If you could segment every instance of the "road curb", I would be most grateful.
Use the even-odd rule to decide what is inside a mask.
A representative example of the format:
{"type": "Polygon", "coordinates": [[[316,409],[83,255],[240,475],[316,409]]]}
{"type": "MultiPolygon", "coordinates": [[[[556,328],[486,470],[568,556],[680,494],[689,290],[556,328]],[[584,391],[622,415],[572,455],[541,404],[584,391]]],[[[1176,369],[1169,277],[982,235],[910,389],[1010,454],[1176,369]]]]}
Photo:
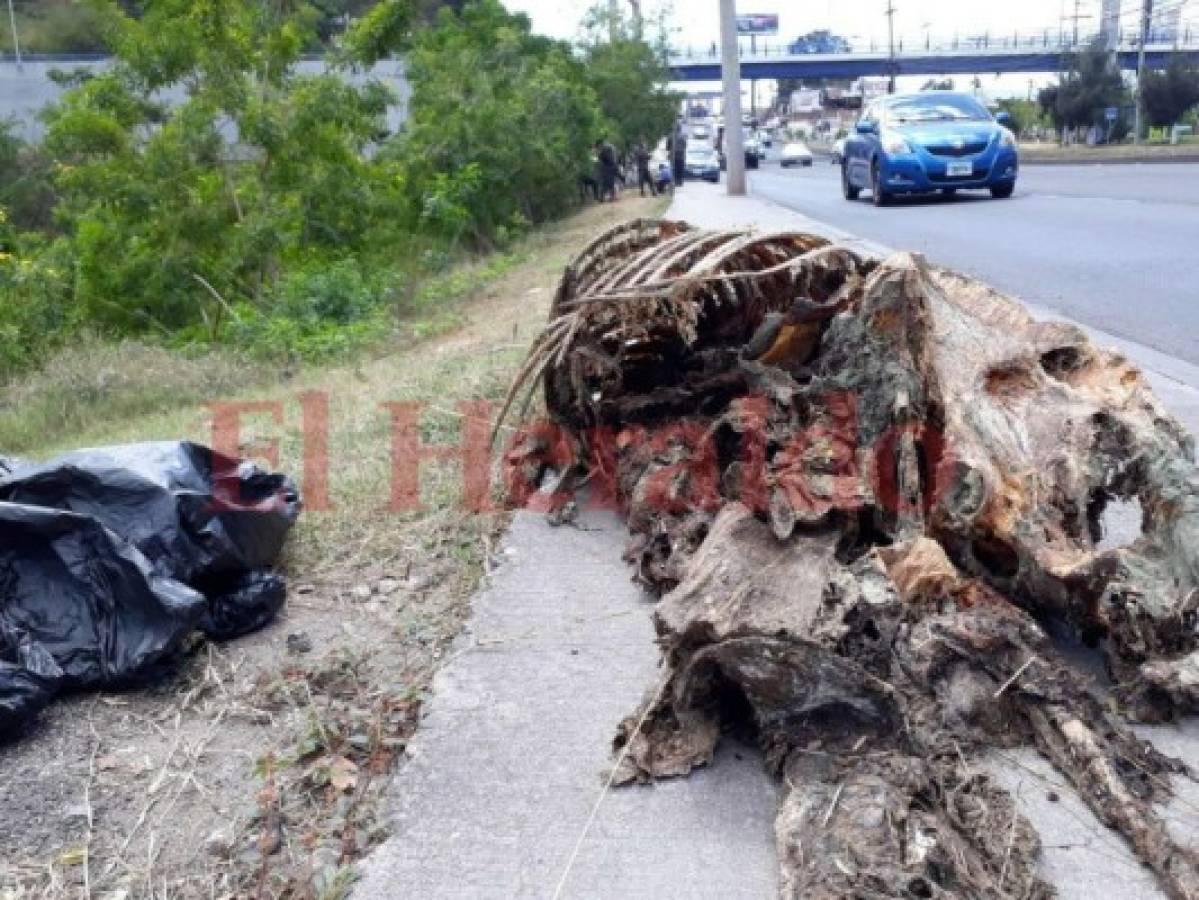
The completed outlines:
{"type": "Polygon", "coordinates": [[[1169,156],[1164,156],[1148,154],[1135,156],[1106,159],[1083,158],[1079,159],[1057,158],[1042,159],[1021,155],[1020,166],[1096,166],[1119,165],[1138,165],[1142,164],[1159,165],[1175,163],[1199,163],[1199,152],[1169,156]]]}

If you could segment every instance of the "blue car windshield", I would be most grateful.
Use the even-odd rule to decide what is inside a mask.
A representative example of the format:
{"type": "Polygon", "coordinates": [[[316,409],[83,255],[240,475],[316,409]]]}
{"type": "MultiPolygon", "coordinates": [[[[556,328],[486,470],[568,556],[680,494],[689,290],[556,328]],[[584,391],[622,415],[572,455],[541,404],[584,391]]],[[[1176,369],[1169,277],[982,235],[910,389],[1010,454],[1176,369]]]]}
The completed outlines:
{"type": "Polygon", "coordinates": [[[977,101],[968,95],[931,93],[926,95],[898,98],[885,104],[885,114],[889,122],[896,124],[949,121],[989,120],[990,116],[986,109],[977,101]]]}

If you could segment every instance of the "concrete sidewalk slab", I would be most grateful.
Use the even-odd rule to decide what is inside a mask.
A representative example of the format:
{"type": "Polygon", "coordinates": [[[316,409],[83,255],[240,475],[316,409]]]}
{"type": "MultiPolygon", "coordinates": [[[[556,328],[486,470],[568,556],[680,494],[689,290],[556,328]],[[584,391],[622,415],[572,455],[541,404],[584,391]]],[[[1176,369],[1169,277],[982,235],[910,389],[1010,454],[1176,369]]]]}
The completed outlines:
{"type": "MultiPolygon", "coordinates": [[[[772,831],[778,793],[756,750],[725,742],[712,767],[676,781],[606,793],[572,863],[572,853],[598,801],[615,726],[657,682],[657,650],[649,621],[650,601],[632,582],[621,554],[627,535],[622,523],[609,513],[584,512],[577,527],[550,527],[540,515],[518,514],[504,544],[504,562],[475,601],[473,615],[451,658],[437,678],[426,716],[392,789],[393,835],[365,864],[354,896],[360,900],[403,898],[683,898],[733,900],[774,897],[777,889],[772,831]],[[569,864],[570,870],[560,895],[555,893],[569,864]]],[[[989,765],[1041,832],[1046,843],[1042,871],[1066,900],[1155,898],[1163,896],[1121,838],[1104,827],[1036,753],[997,753],[989,765]]],[[[789,228],[822,233],[876,256],[890,251],[753,197],[729,199],[720,187],[690,182],[677,192],[669,215],[706,227],[789,228]]],[[[1118,347],[1144,368],[1166,403],[1193,430],[1199,430],[1199,370],[1136,346],[1093,333],[1098,344],[1118,347]]],[[[1180,796],[1165,813],[1174,832],[1187,841],[1199,839],[1199,788],[1179,783],[1180,796]]],[[[1193,723],[1140,731],[1167,753],[1199,759],[1199,725],[1193,723]]]]}
{"type": "MultiPolygon", "coordinates": [[[[633,584],[621,554],[628,533],[613,514],[584,511],[577,526],[550,527],[541,515],[518,513],[503,545],[504,562],[475,602],[472,619],[435,683],[429,710],[392,792],[394,834],[368,861],[354,896],[360,900],[552,897],[601,792],[615,727],[656,683],[658,654],[648,616],[651,600],[633,584]]],[[[772,828],[778,789],[763,769],[757,749],[729,745],[722,748],[713,766],[687,780],[613,790],[605,798],[571,868],[562,898],[764,898],[776,893],[772,828]]]]}

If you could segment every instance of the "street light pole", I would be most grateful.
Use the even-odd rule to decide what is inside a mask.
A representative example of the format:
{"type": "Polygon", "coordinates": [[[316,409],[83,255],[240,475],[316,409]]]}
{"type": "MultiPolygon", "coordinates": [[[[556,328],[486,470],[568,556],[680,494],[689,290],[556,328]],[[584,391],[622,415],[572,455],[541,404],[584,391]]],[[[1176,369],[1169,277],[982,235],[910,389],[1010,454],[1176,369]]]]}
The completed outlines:
{"type": "Polygon", "coordinates": [[[725,125],[723,139],[727,170],[727,193],[731,196],[744,196],[746,192],[744,145],[742,129],[741,94],[741,84],[735,6],[735,0],[719,0],[721,33],[723,100],[725,125]]]}
{"type": "Polygon", "coordinates": [[[1134,112],[1134,144],[1140,144],[1142,137],[1143,103],[1142,78],[1144,69],[1146,50],[1146,44],[1152,17],[1153,0],[1143,0],[1140,44],[1138,52],[1136,94],[1136,102],[1134,112]]]}
{"type": "Polygon", "coordinates": [[[13,0],[8,0],[8,8],[15,58],[18,71],[22,70],[22,60],[18,33],[15,16],[13,0]]]}
{"type": "Polygon", "coordinates": [[[894,31],[894,17],[895,9],[892,0],[888,0],[888,6],[886,12],[888,19],[889,72],[889,77],[888,94],[894,94],[896,89],[896,73],[895,54],[894,31]]]}

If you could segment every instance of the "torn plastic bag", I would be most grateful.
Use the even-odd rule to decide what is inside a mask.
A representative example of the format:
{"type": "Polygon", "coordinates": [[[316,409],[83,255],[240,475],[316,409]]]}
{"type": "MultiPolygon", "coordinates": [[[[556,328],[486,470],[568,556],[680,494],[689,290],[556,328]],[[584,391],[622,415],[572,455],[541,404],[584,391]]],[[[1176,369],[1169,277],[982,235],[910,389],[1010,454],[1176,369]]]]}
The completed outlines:
{"type": "Polygon", "coordinates": [[[190,584],[198,579],[262,569],[274,563],[301,508],[298,491],[288,476],[268,472],[249,462],[231,459],[191,442],[149,442],[77,451],[40,464],[28,464],[0,481],[0,500],[66,510],[92,516],[139,549],[159,572],[190,584]]]}
{"type": "Polygon", "coordinates": [[[206,611],[204,595],[175,580],[155,572],[143,554],[91,517],[62,511],[0,502],[0,628],[11,661],[36,675],[54,674],[49,661],[57,667],[56,688],[106,687],[132,683],[175,654],[206,611]],[[42,672],[30,669],[30,662],[40,661],[42,672]]]}

